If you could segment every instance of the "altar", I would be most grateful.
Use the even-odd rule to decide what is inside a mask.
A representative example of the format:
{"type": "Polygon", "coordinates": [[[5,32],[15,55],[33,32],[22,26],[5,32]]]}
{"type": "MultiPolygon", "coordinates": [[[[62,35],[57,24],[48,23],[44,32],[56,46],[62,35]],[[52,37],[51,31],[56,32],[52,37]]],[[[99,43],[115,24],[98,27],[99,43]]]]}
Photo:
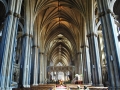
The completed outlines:
{"type": "Polygon", "coordinates": [[[63,85],[64,81],[63,80],[59,80],[59,84],[62,85],[63,85]]]}

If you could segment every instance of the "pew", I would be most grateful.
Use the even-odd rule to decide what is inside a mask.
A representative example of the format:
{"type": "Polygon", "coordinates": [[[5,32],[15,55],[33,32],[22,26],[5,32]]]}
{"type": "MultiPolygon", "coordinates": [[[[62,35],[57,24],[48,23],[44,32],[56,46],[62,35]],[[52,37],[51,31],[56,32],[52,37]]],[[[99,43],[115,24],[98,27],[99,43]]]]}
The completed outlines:
{"type": "Polygon", "coordinates": [[[31,90],[31,88],[14,88],[11,90],[31,90]]]}
{"type": "Polygon", "coordinates": [[[80,86],[80,90],[82,90],[83,89],[84,90],[84,85],[85,86],[90,87],[92,85],[88,85],[78,84],[66,84],[67,88],[67,90],[71,90],[70,89],[74,90],[78,89],[78,86],[80,86]]]}
{"type": "Polygon", "coordinates": [[[36,87],[38,87],[42,90],[42,89],[45,90],[42,88],[50,88],[46,90],[56,90],[56,84],[41,84],[36,87]]]}
{"type": "MultiPolygon", "coordinates": [[[[106,87],[88,87],[88,89],[84,89],[84,87],[80,87],[80,90],[108,90],[108,88],[106,87]]],[[[66,90],[78,90],[78,88],[76,87],[71,87],[66,90]]]]}
{"type": "Polygon", "coordinates": [[[11,90],[56,90],[56,84],[39,84],[41,85],[33,86],[31,84],[30,88],[14,88],[11,90]]]}
{"type": "Polygon", "coordinates": [[[88,86],[89,90],[108,90],[108,87],[95,87],[91,86],[93,87],[89,87],[88,86]]]}
{"type": "Polygon", "coordinates": [[[89,89],[88,90],[104,90],[108,90],[108,87],[100,87],[88,85],[84,85],[77,84],[67,84],[66,87],[67,85],[67,90],[78,90],[78,86],[80,89],[81,90],[87,90],[87,89],[84,89],[84,86],[85,86],[89,89]]]}

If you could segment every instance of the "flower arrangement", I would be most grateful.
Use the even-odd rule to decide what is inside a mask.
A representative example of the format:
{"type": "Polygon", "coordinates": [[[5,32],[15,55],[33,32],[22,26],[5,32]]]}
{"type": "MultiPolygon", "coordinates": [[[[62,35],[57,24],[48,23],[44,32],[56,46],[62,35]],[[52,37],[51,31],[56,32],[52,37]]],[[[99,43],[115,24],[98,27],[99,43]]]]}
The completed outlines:
{"type": "Polygon", "coordinates": [[[82,80],[83,77],[83,74],[78,75],[80,74],[75,74],[75,77],[77,77],[79,81],[80,79],[82,82],[83,78],[82,80]]]}
{"type": "Polygon", "coordinates": [[[80,74],[75,74],[75,77],[78,77],[79,75],[80,74]]]}

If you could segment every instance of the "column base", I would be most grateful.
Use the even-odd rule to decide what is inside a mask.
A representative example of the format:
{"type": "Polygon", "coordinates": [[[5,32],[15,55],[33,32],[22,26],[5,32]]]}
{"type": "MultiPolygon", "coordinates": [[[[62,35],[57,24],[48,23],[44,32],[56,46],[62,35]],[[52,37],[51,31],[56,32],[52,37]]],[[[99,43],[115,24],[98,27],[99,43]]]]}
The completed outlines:
{"type": "Polygon", "coordinates": [[[12,90],[12,87],[5,87],[7,88],[0,87],[0,90],[12,90]]]}
{"type": "Polygon", "coordinates": [[[90,83],[84,83],[82,84],[88,85],[92,85],[91,81],[90,83]]]}
{"type": "Polygon", "coordinates": [[[101,84],[90,84],[93,86],[98,86],[103,87],[105,85],[101,84]]]}
{"type": "Polygon", "coordinates": [[[87,83],[89,84],[85,84],[88,85],[92,85],[92,83],[87,83]]]}
{"type": "Polygon", "coordinates": [[[6,90],[12,90],[12,87],[8,87],[6,88],[4,89],[6,90]]]}
{"type": "Polygon", "coordinates": [[[102,84],[97,85],[103,87],[105,85],[102,84]]]}
{"type": "Polygon", "coordinates": [[[23,87],[29,87],[30,89],[30,85],[23,85],[23,87]]]}
{"type": "Polygon", "coordinates": [[[32,86],[37,86],[39,84],[32,84],[32,86]]]}
{"type": "Polygon", "coordinates": [[[39,85],[40,85],[44,83],[39,83],[39,85]]]}

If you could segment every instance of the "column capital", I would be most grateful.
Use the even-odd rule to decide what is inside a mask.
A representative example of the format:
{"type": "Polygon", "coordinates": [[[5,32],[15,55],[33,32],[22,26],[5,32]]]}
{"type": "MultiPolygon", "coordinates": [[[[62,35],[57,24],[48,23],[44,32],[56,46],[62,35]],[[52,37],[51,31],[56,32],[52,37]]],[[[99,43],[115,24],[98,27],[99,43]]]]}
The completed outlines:
{"type": "Polygon", "coordinates": [[[92,32],[92,33],[85,35],[88,37],[94,36],[98,37],[98,35],[96,33],[92,32]]]}
{"type": "Polygon", "coordinates": [[[87,45],[82,45],[81,48],[87,47],[88,48],[90,47],[87,45]]]}
{"type": "Polygon", "coordinates": [[[14,13],[13,15],[18,18],[21,18],[21,15],[15,12],[14,13]]]}
{"type": "Polygon", "coordinates": [[[28,33],[24,33],[22,36],[22,37],[29,36],[29,34],[28,33]]]}
{"type": "Polygon", "coordinates": [[[116,16],[114,14],[109,8],[106,10],[107,14],[111,14],[114,18],[116,16]]]}
{"type": "Polygon", "coordinates": [[[33,45],[32,48],[36,47],[39,48],[39,46],[37,45],[33,45]]]}
{"type": "Polygon", "coordinates": [[[77,52],[77,54],[81,54],[81,52],[77,52]]]}
{"type": "Polygon", "coordinates": [[[29,34],[29,37],[33,38],[33,35],[31,34],[29,34]]]}
{"type": "Polygon", "coordinates": [[[25,36],[31,37],[32,39],[33,35],[26,33],[25,32],[22,36],[23,39],[25,36]]]}
{"type": "Polygon", "coordinates": [[[6,17],[9,15],[13,15],[13,12],[10,10],[9,10],[6,15],[6,17]]]}
{"type": "Polygon", "coordinates": [[[100,12],[98,13],[98,17],[101,17],[105,15],[105,11],[100,12]]]}
{"type": "Polygon", "coordinates": [[[115,16],[113,12],[108,8],[108,9],[105,10],[107,11],[103,11],[98,13],[98,17],[106,16],[104,15],[106,14],[110,14],[114,17],[115,16]]]}
{"type": "Polygon", "coordinates": [[[39,54],[44,54],[44,52],[39,52],[39,54]]]}

